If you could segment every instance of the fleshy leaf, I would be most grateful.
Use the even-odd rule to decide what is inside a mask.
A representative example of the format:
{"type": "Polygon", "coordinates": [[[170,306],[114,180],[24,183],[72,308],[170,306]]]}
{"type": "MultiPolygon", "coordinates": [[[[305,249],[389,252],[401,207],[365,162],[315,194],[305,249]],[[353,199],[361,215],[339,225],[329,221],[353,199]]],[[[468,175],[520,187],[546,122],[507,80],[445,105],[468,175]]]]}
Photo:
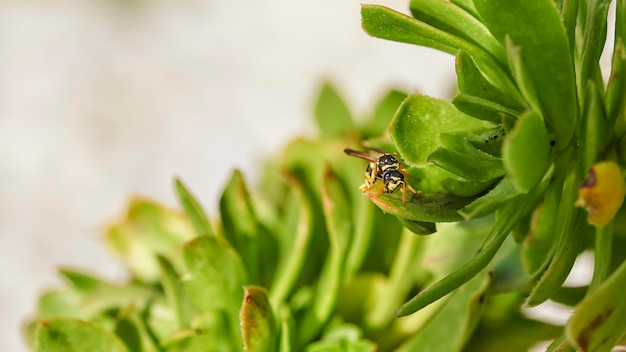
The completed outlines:
{"type": "Polygon", "coordinates": [[[587,295],[577,307],[567,325],[566,330],[569,341],[582,351],[609,351],[626,331],[626,300],[624,300],[624,287],[626,287],[626,261],[603,283],[594,291],[587,295]]]}
{"type": "Polygon", "coordinates": [[[461,351],[463,346],[472,333],[481,316],[485,301],[484,297],[489,286],[490,276],[486,271],[475,277],[454,293],[437,314],[410,339],[397,350],[398,352],[422,351],[461,351]]]}
{"type": "Polygon", "coordinates": [[[244,297],[239,316],[241,325],[241,331],[243,338],[244,350],[250,352],[256,352],[275,351],[278,345],[278,336],[272,308],[267,297],[267,293],[264,288],[253,286],[244,287],[244,297]]]}
{"type": "Polygon", "coordinates": [[[486,27],[477,19],[453,3],[448,1],[440,0],[411,0],[410,7],[413,17],[434,27],[462,38],[479,46],[495,58],[502,63],[506,63],[506,54],[504,49],[500,43],[494,38],[486,27]]]}
{"type": "Polygon", "coordinates": [[[492,180],[484,182],[473,181],[459,180],[450,178],[442,181],[442,186],[449,192],[454,195],[461,197],[471,197],[476,195],[489,189],[494,182],[492,180]]]}
{"type": "Polygon", "coordinates": [[[202,207],[185,185],[179,178],[175,178],[175,188],[179,201],[183,207],[188,217],[192,223],[198,235],[205,235],[214,236],[215,234],[211,227],[211,225],[202,207]]]}
{"type": "Polygon", "coordinates": [[[502,111],[516,115],[515,111],[524,111],[526,103],[516,90],[504,90],[486,79],[484,75],[479,69],[473,58],[464,51],[460,51],[456,58],[456,71],[458,79],[458,88],[462,96],[481,98],[485,101],[498,106],[502,106],[502,111]]]}
{"type": "Polygon", "coordinates": [[[123,218],[108,226],[105,233],[105,241],[125,262],[134,276],[140,280],[147,282],[156,282],[159,277],[159,270],[157,255],[161,255],[169,259],[177,268],[182,266],[180,251],[184,243],[196,236],[193,226],[187,217],[181,213],[170,210],[150,200],[135,197],[130,200],[127,211],[123,218]]]}
{"type": "Polygon", "coordinates": [[[577,178],[575,174],[571,173],[567,178],[564,185],[559,207],[557,218],[557,222],[554,234],[555,238],[556,249],[548,267],[532,290],[526,301],[526,306],[533,307],[544,302],[552,296],[562,285],[570,272],[576,258],[585,242],[578,240],[584,237],[589,229],[585,224],[584,217],[581,210],[572,207],[576,196],[576,188],[577,178]]]}
{"type": "Polygon", "coordinates": [[[428,157],[428,161],[456,175],[471,181],[486,182],[505,175],[505,170],[501,160],[493,157],[480,158],[472,155],[469,155],[462,151],[451,150],[446,148],[439,147],[428,157]]]}
{"type": "Polygon", "coordinates": [[[456,55],[459,49],[465,51],[474,58],[480,70],[489,81],[508,90],[515,89],[505,70],[494,58],[479,47],[454,35],[427,25],[413,18],[383,6],[371,5],[362,5],[361,15],[363,29],[369,34],[376,37],[428,47],[456,55]]]}
{"type": "Polygon", "coordinates": [[[582,128],[582,154],[582,170],[589,170],[592,166],[597,161],[600,154],[604,149],[607,143],[607,134],[613,134],[606,131],[607,123],[606,115],[604,109],[601,95],[593,81],[588,81],[586,92],[584,112],[583,114],[584,120],[582,128]]]}
{"type": "Polygon", "coordinates": [[[541,181],[547,171],[550,154],[550,140],[544,125],[538,113],[528,111],[521,116],[515,126],[514,130],[505,139],[502,151],[504,164],[507,170],[513,184],[520,192],[527,193],[541,181]]]}
{"type": "Polygon", "coordinates": [[[206,236],[200,236],[184,246],[184,257],[188,272],[188,277],[184,283],[189,298],[199,312],[224,311],[229,316],[230,330],[233,335],[238,336],[235,332],[239,331],[239,325],[236,318],[243,298],[243,292],[242,287],[247,284],[247,275],[240,257],[234,250],[221,244],[214,238],[206,236]]]}
{"type": "Polygon", "coordinates": [[[345,256],[349,248],[353,226],[349,220],[351,216],[347,195],[340,181],[331,169],[327,169],[322,187],[322,205],[325,218],[327,231],[329,238],[329,249],[324,266],[318,280],[312,306],[299,325],[299,340],[306,343],[316,336],[330,317],[336,305],[343,280],[345,256]]]}
{"type": "Polygon", "coordinates": [[[535,200],[528,197],[518,197],[508,203],[501,209],[498,217],[489,234],[485,240],[482,247],[471,260],[457,270],[421,291],[396,311],[397,316],[404,316],[409,315],[423,308],[445,296],[470,280],[483,270],[491,261],[494,257],[512,229],[515,223],[528,209],[535,200]]]}
{"type": "Polygon", "coordinates": [[[533,80],[528,71],[527,66],[522,56],[522,48],[515,43],[509,36],[505,36],[505,41],[509,63],[514,79],[520,92],[526,101],[528,106],[535,111],[542,111],[541,105],[539,101],[533,80]]]}
{"type": "Polygon", "coordinates": [[[59,268],[59,272],[64,278],[68,280],[72,287],[76,290],[81,293],[87,293],[92,292],[103,286],[110,285],[106,282],[105,282],[99,278],[87,273],[78,270],[67,268],[59,268]]]}
{"type": "MultiPolygon", "coordinates": [[[[607,126],[610,130],[616,123],[621,110],[622,112],[626,105],[626,100],[623,98],[626,94],[626,49],[622,38],[616,38],[612,62],[610,77],[608,82],[604,100],[607,122],[607,126]]],[[[623,128],[623,121],[616,126],[623,128]]],[[[619,135],[621,131],[620,130],[613,131],[619,135]]]]}
{"type": "Polygon", "coordinates": [[[544,202],[535,210],[531,219],[530,231],[525,238],[521,248],[522,262],[527,274],[534,275],[540,270],[545,269],[544,265],[551,259],[554,251],[554,247],[553,243],[556,239],[554,237],[559,206],[563,184],[563,180],[555,180],[549,187],[544,198],[544,202]]]}
{"type": "Polygon", "coordinates": [[[240,171],[235,169],[220,199],[220,212],[225,235],[228,240],[240,255],[246,268],[250,283],[258,283],[259,273],[259,230],[255,212],[252,205],[248,188],[240,171]]]}
{"type": "Polygon", "coordinates": [[[119,314],[115,331],[116,335],[127,345],[130,351],[153,352],[160,352],[160,350],[153,338],[146,325],[145,321],[136,310],[132,304],[131,305],[123,309],[119,314]]]}
{"type": "Polygon", "coordinates": [[[171,264],[166,258],[158,257],[161,271],[161,283],[169,306],[175,313],[179,330],[180,329],[187,327],[191,318],[192,312],[184,287],[177,272],[171,264]]]}
{"type": "Polygon", "coordinates": [[[505,46],[505,36],[511,37],[512,42],[521,47],[521,58],[532,81],[548,125],[551,126],[557,138],[557,146],[560,150],[564,149],[573,136],[577,112],[576,85],[573,61],[570,55],[570,49],[567,36],[559,14],[552,0],[474,0],[475,5],[483,21],[495,37],[505,46]]]}
{"type": "Polygon", "coordinates": [[[302,186],[297,182],[294,181],[292,185],[292,191],[286,201],[286,209],[283,220],[283,226],[280,236],[284,237],[280,243],[281,247],[278,268],[270,289],[270,302],[273,307],[280,307],[282,304],[292,292],[301,273],[312,236],[312,218],[311,207],[303,192],[302,186]]]}
{"type": "Polygon", "coordinates": [[[381,182],[370,189],[365,191],[365,194],[382,210],[386,213],[408,220],[426,222],[450,222],[462,220],[462,217],[456,212],[475,198],[469,197],[458,197],[443,192],[414,195],[408,191],[406,204],[402,204],[402,198],[401,191],[396,191],[392,194],[388,195],[380,192],[383,185],[381,182]]]}
{"type": "Polygon", "coordinates": [[[357,130],[350,112],[347,106],[339,94],[331,84],[325,83],[322,88],[314,109],[314,114],[315,120],[322,135],[332,137],[344,136],[350,132],[357,130]]]}
{"type": "MultiPolygon", "coordinates": [[[[599,70],[599,60],[606,42],[608,10],[612,0],[596,0],[589,2],[581,2],[587,5],[585,23],[583,27],[584,31],[583,39],[581,44],[584,49],[578,61],[580,68],[579,76],[581,85],[589,80],[594,79],[597,70],[599,70]]],[[[601,80],[596,82],[600,84],[601,80]]]]}
{"type": "Polygon", "coordinates": [[[398,110],[390,128],[390,134],[401,156],[409,165],[422,166],[426,163],[428,158],[442,144],[440,133],[460,131],[468,131],[490,127],[491,124],[470,117],[460,112],[450,103],[443,100],[421,95],[412,95],[404,101],[398,110]]]}
{"type": "Polygon", "coordinates": [[[507,114],[513,117],[517,116],[517,112],[492,101],[483,98],[465,94],[460,94],[454,98],[452,102],[457,109],[461,112],[477,119],[494,123],[500,123],[507,114]]]}
{"type": "Polygon", "coordinates": [[[473,16],[477,18],[479,18],[478,14],[473,3],[473,0],[451,0],[451,2],[462,8],[467,12],[473,16]]]}
{"type": "Polygon", "coordinates": [[[491,190],[485,195],[477,199],[459,211],[467,220],[483,216],[493,212],[509,201],[513,198],[519,195],[519,192],[516,190],[509,177],[505,177],[491,190]]]}
{"type": "Polygon", "coordinates": [[[35,351],[40,352],[83,352],[87,351],[94,352],[128,352],[128,349],[117,337],[94,324],[79,320],[69,319],[52,319],[42,321],[39,326],[35,351]]]}

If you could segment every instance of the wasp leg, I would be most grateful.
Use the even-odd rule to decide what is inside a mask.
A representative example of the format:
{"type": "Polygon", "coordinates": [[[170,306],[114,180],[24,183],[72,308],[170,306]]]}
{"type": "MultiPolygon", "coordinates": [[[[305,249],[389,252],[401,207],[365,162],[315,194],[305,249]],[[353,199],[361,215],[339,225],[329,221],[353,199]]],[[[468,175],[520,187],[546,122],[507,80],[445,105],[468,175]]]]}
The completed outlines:
{"type": "Polygon", "coordinates": [[[377,198],[382,194],[386,187],[384,186],[382,187],[380,187],[380,188],[373,197],[370,198],[377,198]]]}
{"type": "Polygon", "coordinates": [[[405,190],[407,187],[412,193],[417,194],[421,193],[422,192],[418,191],[411,187],[409,183],[408,182],[408,177],[414,178],[412,176],[408,174],[405,168],[401,166],[399,169],[400,171],[403,175],[405,180],[404,186],[405,190]]]}

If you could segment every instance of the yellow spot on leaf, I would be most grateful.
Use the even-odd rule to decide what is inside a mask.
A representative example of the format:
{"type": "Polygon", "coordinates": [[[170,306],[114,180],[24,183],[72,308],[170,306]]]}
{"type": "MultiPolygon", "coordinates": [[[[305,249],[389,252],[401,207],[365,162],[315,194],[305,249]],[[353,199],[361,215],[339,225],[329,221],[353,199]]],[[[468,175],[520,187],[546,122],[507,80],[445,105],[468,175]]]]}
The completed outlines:
{"type": "Polygon", "coordinates": [[[613,162],[601,162],[594,165],[589,172],[588,178],[579,189],[579,195],[576,204],[585,208],[588,213],[588,220],[589,224],[597,226],[604,226],[612,220],[622,204],[626,193],[626,185],[621,171],[618,165],[613,162]]]}

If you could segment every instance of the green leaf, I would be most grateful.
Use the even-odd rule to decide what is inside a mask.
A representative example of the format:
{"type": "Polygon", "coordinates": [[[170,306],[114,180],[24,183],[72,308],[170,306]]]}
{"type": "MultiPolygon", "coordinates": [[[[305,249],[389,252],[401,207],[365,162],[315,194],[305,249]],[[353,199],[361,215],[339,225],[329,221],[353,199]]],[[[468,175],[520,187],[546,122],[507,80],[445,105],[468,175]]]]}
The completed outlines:
{"type": "Polygon", "coordinates": [[[310,345],[306,348],[305,352],[372,352],[376,351],[376,344],[369,341],[364,340],[352,341],[341,340],[339,341],[321,341],[310,345]]]}
{"type": "Polygon", "coordinates": [[[467,12],[473,16],[477,18],[479,18],[478,14],[473,3],[473,0],[451,0],[451,2],[462,8],[467,12]]]}
{"type": "Polygon", "coordinates": [[[549,166],[550,150],[550,140],[544,125],[538,113],[529,111],[521,115],[512,132],[505,139],[502,151],[504,164],[514,186],[522,193],[527,193],[542,180],[549,166]]]}
{"type": "Polygon", "coordinates": [[[437,314],[410,339],[396,351],[400,352],[421,351],[461,351],[464,344],[468,340],[481,317],[485,301],[485,297],[490,281],[490,275],[486,271],[475,277],[454,293],[437,314]]]}
{"type": "Polygon", "coordinates": [[[506,115],[516,117],[518,113],[499,104],[480,97],[464,94],[460,94],[455,97],[452,102],[457,109],[461,112],[468,115],[481,120],[494,123],[501,123],[503,119],[506,115]]]}
{"type": "Polygon", "coordinates": [[[319,129],[323,136],[336,137],[344,136],[350,132],[357,130],[350,112],[347,106],[333,86],[327,82],[323,86],[314,109],[314,116],[319,129]]]}
{"type": "MultiPolygon", "coordinates": [[[[229,322],[227,317],[221,313],[206,313],[195,320],[202,320],[201,323],[192,324],[197,327],[193,330],[181,330],[169,336],[161,342],[165,352],[207,352],[207,346],[211,346],[211,351],[241,351],[241,348],[237,349],[233,346],[233,341],[236,341],[228,326],[229,322]]],[[[236,336],[240,336],[240,332],[236,330],[236,336]]]]}
{"type": "Polygon", "coordinates": [[[586,92],[583,116],[584,117],[582,129],[581,147],[582,161],[581,170],[590,170],[593,165],[597,162],[601,152],[603,151],[607,143],[606,134],[607,121],[604,109],[601,95],[593,81],[588,81],[586,92]]]}
{"type": "Polygon", "coordinates": [[[80,293],[90,293],[99,288],[110,285],[99,278],[87,273],[82,271],[69,268],[59,268],[58,270],[60,274],[64,277],[75,290],[80,293]]]}
{"type": "Polygon", "coordinates": [[[407,197],[407,202],[403,205],[401,192],[395,192],[389,195],[380,193],[383,184],[375,186],[364,192],[383,212],[408,220],[423,222],[451,222],[463,220],[457,211],[476,198],[468,197],[458,197],[443,192],[414,195],[411,197],[407,197]]]}
{"type": "Polygon", "coordinates": [[[484,182],[473,181],[459,180],[450,178],[443,181],[442,186],[448,191],[452,194],[461,197],[470,197],[475,196],[487,190],[493,185],[494,181],[492,180],[484,182]]]}
{"type": "Polygon", "coordinates": [[[527,211],[529,207],[534,201],[531,197],[519,197],[506,204],[500,211],[499,215],[487,238],[485,240],[482,247],[474,257],[468,262],[457,270],[423,290],[397,310],[396,316],[405,316],[413,313],[423,308],[448,294],[470,280],[486,267],[491,261],[514,226],[517,220],[527,211]]]}
{"type": "Polygon", "coordinates": [[[618,48],[617,42],[619,37],[622,42],[626,41],[626,1],[622,0],[616,0],[615,21],[615,43],[614,48],[618,48]]]}
{"type": "Polygon", "coordinates": [[[573,287],[567,286],[563,286],[555,293],[551,299],[554,302],[573,307],[579,304],[584,298],[588,292],[588,286],[577,286],[573,287]]]}
{"type": "Polygon", "coordinates": [[[576,85],[573,61],[570,55],[570,49],[567,36],[559,14],[552,0],[475,0],[474,3],[482,20],[496,38],[505,46],[505,36],[511,37],[512,42],[521,48],[521,59],[532,82],[541,106],[546,121],[552,128],[557,137],[557,145],[560,150],[564,149],[573,136],[577,112],[576,85]]]}
{"type": "Polygon", "coordinates": [[[477,218],[493,212],[515,197],[519,195],[519,193],[511,181],[509,177],[505,177],[491,190],[485,195],[477,199],[460,210],[460,214],[464,216],[466,220],[477,218]]]}
{"type": "Polygon", "coordinates": [[[626,300],[624,300],[624,287],[626,287],[626,261],[603,283],[594,291],[587,295],[576,308],[566,327],[567,336],[569,341],[582,351],[610,351],[626,331],[626,300]]]}
{"type": "Polygon", "coordinates": [[[250,352],[256,352],[275,351],[278,345],[278,335],[273,313],[272,308],[267,297],[267,293],[264,288],[253,286],[248,286],[244,288],[244,297],[239,316],[241,325],[241,331],[243,338],[244,350],[250,352]]]}
{"type": "MultiPolygon", "coordinates": [[[[612,127],[616,126],[614,134],[619,135],[624,132],[624,120],[616,125],[620,111],[624,112],[626,105],[626,100],[623,98],[626,94],[626,50],[624,42],[621,38],[616,38],[613,56],[610,76],[604,98],[604,106],[607,118],[607,125],[608,131],[611,131],[612,127]]],[[[607,139],[612,136],[608,135],[607,139]]]]}
{"type": "Polygon", "coordinates": [[[563,184],[563,179],[553,181],[546,192],[543,203],[536,209],[531,221],[530,232],[525,238],[521,248],[522,261],[527,273],[534,276],[541,270],[545,269],[545,266],[552,257],[556,245],[554,235],[556,227],[559,206],[563,184]]]}
{"type": "Polygon", "coordinates": [[[412,95],[404,101],[398,110],[390,128],[390,134],[401,156],[409,165],[418,166],[424,166],[429,155],[442,145],[441,134],[445,132],[468,131],[490,127],[491,124],[474,119],[458,111],[451,103],[438,99],[420,95],[412,95]]]}
{"type": "Polygon", "coordinates": [[[259,277],[260,251],[259,250],[259,229],[256,217],[251,201],[249,192],[244,180],[243,176],[239,170],[235,170],[232,175],[220,199],[220,212],[225,235],[234,248],[240,255],[246,268],[250,283],[258,283],[259,277]]]}
{"type": "Polygon", "coordinates": [[[477,221],[440,224],[437,235],[422,238],[421,256],[417,258],[419,270],[427,272],[428,282],[433,282],[442,279],[461,268],[469,261],[471,261],[474,256],[481,248],[493,226],[493,219],[482,219],[477,221]]]}
{"type": "MultiPolygon", "coordinates": [[[[612,0],[595,0],[586,2],[587,6],[585,24],[583,28],[584,32],[582,43],[582,53],[580,59],[579,86],[583,88],[588,80],[593,80],[596,75],[599,71],[599,61],[606,41],[607,21],[609,6],[612,0]]],[[[600,79],[595,81],[598,85],[602,84],[602,80],[600,79]]],[[[582,97],[584,95],[579,93],[582,97]]]]}
{"type": "Polygon", "coordinates": [[[524,305],[531,307],[539,305],[548,299],[560,288],[570,272],[576,258],[579,253],[584,242],[580,240],[591,228],[586,222],[583,210],[572,206],[576,198],[578,181],[575,174],[571,173],[565,183],[559,207],[555,235],[558,240],[554,255],[547,269],[542,275],[539,281],[532,290],[524,305]]]}
{"type": "Polygon", "coordinates": [[[295,330],[295,324],[288,307],[286,305],[282,307],[279,312],[280,320],[280,339],[279,352],[290,352],[295,350],[296,343],[295,341],[296,337],[295,330]]]}
{"type": "Polygon", "coordinates": [[[145,322],[132,304],[120,312],[115,330],[116,335],[124,342],[131,352],[159,352],[160,350],[157,345],[147,327],[145,322]]]}
{"type": "Polygon", "coordinates": [[[236,318],[243,296],[242,287],[248,283],[245,268],[238,254],[231,248],[219,243],[214,237],[201,236],[186,244],[184,250],[184,257],[188,272],[188,277],[184,284],[189,298],[195,307],[202,312],[225,311],[228,316],[231,334],[238,337],[239,325],[236,318]]]}
{"type": "Polygon", "coordinates": [[[346,255],[345,272],[347,278],[352,277],[361,267],[365,259],[370,245],[372,241],[372,237],[375,233],[375,227],[376,221],[379,216],[376,206],[365,197],[361,197],[361,200],[355,205],[358,211],[354,221],[354,232],[351,244],[346,255]]]}
{"type": "Polygon", "coordinates": [[[477,64],[474,58],[464,51],[460,51],[456,58],[456,71],[458,78],[458,85],[460,93],[463,95],[479,97],[484,99],[490,101],[514,111],[525,111],[526,103],[516,90],[506,90],[489,81],[479,69],[477,64]]]}
{"type": "Polygon", "coordinates": [[[42,321],[39,326],[35,351],[40,352],[83,352],[87,351],[94,352],[127,352],[129,351],[123,343],[115,336],[95,324],[73,319],[52,319],[42,321]]]}
{"type": "Polygon", "coordinates": [[[442,0],[411,0],[410,7],[413,17],[445,32],[450,33],[474,44],[479,46],[501,63],[506,63],[506,54],[504,49],[500,43],[494,38],[486,27],[476,18],[451,2],[442,0]]]}
{"type": "Polygon", "coordinates": [[[365,327],[369,330],[376,330],[381,329],[393,322],[395,309],[400,305],[410,292],[414,285],[412,281],[408,279],[415,271],[421,269],[420,254],[420,250],[424,243],[424,237],[415,236],[408,227],[407,230],[403,231],[397,247],[397,251],[387,280],[383,281],[378,290],[374,291],[369,301],[374,303],[371,308],[366,310],[364,319],[365,327]]]}
{"type": "Polygon", "coordinates": [[[437,29],[405,15],[382,6],[372,5],[362,5],[362,27],[369,34],[375,37],[418,45],[428,47],[455,55],[460,50],[466,51],[476,62],[481,72],[485,75],[486,79],[507,91],[514,91],[515,88],[504,68],[491,56],[481,48],[456,36],[437,29]]]}
{"type": "Polygon", "coordinates": [[[202,207],[185,185],[180,178],[175,178],[175,189],[179,200],[186,214],[192,223],[198,235],[216,236],[207,217],[202,207]]]}
{"type": "Polygon", "coordinates": [[[169,307],[175,312],[177,321],[177,328],[182,329],[188,326],[191,319],[192,309],[183,285],[176,270],[166,258],[158,257],[161,271],[161,282],[169,307]]]}
{"type": "Polygon", "coordinates": [[[429,235],[434,233],[437,231],[435,223],[418,221],[399,218],[402,225],[414,234],[419,235],[429,235]]]}
{"type": "MultiPolygon", "coordinates": [[[[539,343],[555,339],[562,331],[562,327],[549,324],[525,318],[520,313],[507,311],[502,311],[501,307],[494,307],[494,312],[497,308],[499,314],[506,315],[510,315],[505,318],[487,320],[487,318],[482,321],[468,342],[464,347],[464,351],[497,352],[505,351],[510,352],[527,352],[537,348],[539,343]]],[[[487,311],[491,308],[488,301],[487,311]]],[[[492,300],[497,299],[493,296],[492,300]]],[[[489,315],[488,311],[485,315],[489,315]]]]}
{"type": "Polygon", "coordinates": [[[318,334],[333,312],[344,278],[344,267],[345,257],[349,248],[352,232],[351,215],[347,195],[343,187],[331,169],[327,169],[322,189],[322,204],[326,222],[326,226],[329,239],[329,249],[324,266],[317,282],[313,305],[299,324],[299,341],[304,342],[310,341],[318,334]]]}
{"type": "Polygon", "coordinates": [[[180,213],[166,208],[155,202],[146,199],[135,197],[130,200],[126,214],[119,220],[107,227],[105,234],[105,241],[123,260],[128,266],[134,277],[145,282],[155,282],[159,280],[160,271],[156,255],[161,255],[167,258],[178,268],[183,267],[180,252],[184,243],[196,236],[195,230],[187,217],[180,213]]]}
{"type": "Polygon", "coordinates": [[[378,102],[370,119],[366,121],[362,129],[362,135],[364,139],[382,136],[389,126],[396,111],[401,104],[407,97],[406,93],[396,90],[391,90],[378,102]]]}
{"type": "Polygon", "coordinates": [[[292,292],[301,273],[305,260],[310,240],[313,233],[311,208],[309,202],[304,195],[302,187],[298,182],[293,182],[292,191],[289,197],[286,201],[286,208],[283,222],[282,235],[283,239],[280,243],[280,251],[281,255],[276,274],[272,283],[270,291],[270,302],[273,307],[280,307],[282,304],[292,292]]]}
{"type": "Polygon", "coordinates": [[[520,92],[526,101],[527,105],[531,107],[532,110],[538,111],[542,111],[542,108],[538,98],[536,89],[535,89],[533,80],[527,68],[527,66],[522,56],[522,48],[514,43],[508,35],[505,38],[507,53],[509,62],[515,82],[520,92]]]}
{"type": "Polygon", "coordinates": [[[565,28],[568,41],[570,48],[572,54],[575,49],[577,17],[578,17],[580,0],[563,0],[559,10],[561,15],[562,20],[565,28]]]}
{"type": "Polygon", "coordinates": [[[87,318],[86,314],[81,308],[81,297],[80,293],[72,290],[65,289],[63,290],[52,290],[44,292],[38,299],[37,308],[37,319],[58,318],[87,318]]]}
{"type": "Polygon", "coordinates": [[[468,142],[475,148],[479,150],[489,154],[495,157],[501,157],[501,151],[503,143],[505,136],[504,128],[501,126],[499,126],[494,128],[486,130],[478,134],[471,134],[467,135],[468,142]]]}
{"type": "Polygon", "coordinates": [[[438,148],[429,156],[428,161],[454,174],[471,181],[487,182],[504,175],[505,171],[502,161],[493,157],[487,158],[479,158],[460,151],[456,151],[441,147],[438,148]]]}

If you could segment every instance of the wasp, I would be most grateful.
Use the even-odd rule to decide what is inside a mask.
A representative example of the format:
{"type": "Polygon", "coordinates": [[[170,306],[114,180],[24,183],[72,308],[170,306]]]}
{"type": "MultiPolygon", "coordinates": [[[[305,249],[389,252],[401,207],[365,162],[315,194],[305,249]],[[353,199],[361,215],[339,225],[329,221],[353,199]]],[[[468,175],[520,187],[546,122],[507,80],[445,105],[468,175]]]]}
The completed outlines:
{"type": "Polygon", "coordinates": [[[415,194],[419,193],[409,185],[406,180],[407,175],[405,170],[399,162],[396,154],[389,154],[382,150],[372,148],[370,149],[378,152],[381,156],[375,157],[368,153],[347,148],[343,151],[348,155],[370,161],[365,171],[365,183],[358,188],[363,191],[369,190],[378,180],[383,181],[384,185],[376,196],[383,192],[390,194],[399,187],[401,187],[403,196],[402,199],[404,205],[406,202],[406,188],[415,194]]]}

